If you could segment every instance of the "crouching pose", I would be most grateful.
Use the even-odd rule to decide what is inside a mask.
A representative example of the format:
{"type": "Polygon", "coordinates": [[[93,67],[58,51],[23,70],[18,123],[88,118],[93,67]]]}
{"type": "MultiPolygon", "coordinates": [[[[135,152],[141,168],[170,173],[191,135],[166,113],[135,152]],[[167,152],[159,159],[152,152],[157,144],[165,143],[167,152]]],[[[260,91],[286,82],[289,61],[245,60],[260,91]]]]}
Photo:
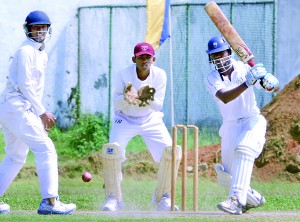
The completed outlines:
{"type": "Polygon", "coordinates": [[[206,79],[206,85],[219,107],[223,119],[223,123],[219,131],[221,138],[221,148],[222,164],[216,164],[215,167],[219,182],[224,185],[230,188],[229,199],[216,205],[221,210],[233,214],[241,214],[252,208],[261,206],[266,202],[264,197],[256,191],[250,187],[250,183],[254,161],[261,153],[265,142],[266,124],[265,118],[261,115],[256,103],[255,95],[253,89],[253,84],[270,92],[278,89],[279,82],[272,74],[268,73],[262,64],[258,64],[252,68],[247,64],[237,61],[232,58],[230,46],[222,36],[215,36],[209,40],[207,52],[209,56],[209,62],[215,67],[208,75],[206,79]]]}
{"type": "MultiPolygon", "coordinates": [[[[113,83],[114,91],[113,95],[114,111],[114,118],[109,139],[109,144],[105,144],[102,148],[102,156],[106,202],[101,209],[105,211],[116,211],[123,207],[123,199],[121,189],[122,174],[121,171],[121,163],[126,160],[125,153],[125,149],[128,143],[134,136],[139,135],[143,137],[145,143],[155,162],[160,162],[158,177],[158,184],[152,201],[156,204],[158,211],[170,211],[171,207],[170,197],[171,185],[171,149],[172,141],[169,133],[162,119],[164,114],[161,111],[164,101],[166,86],[166,76],[165,71],[153,65],[155,61],[154,50],[150,44],[144,42],[136,45],[134,49],[134,55],[132,58],[133,64],[126,67],[119,71],[115,77],[113,83]]],[[[178,147],[177,165],[179,168],[180,156],[180,147],[178,147]]]]}

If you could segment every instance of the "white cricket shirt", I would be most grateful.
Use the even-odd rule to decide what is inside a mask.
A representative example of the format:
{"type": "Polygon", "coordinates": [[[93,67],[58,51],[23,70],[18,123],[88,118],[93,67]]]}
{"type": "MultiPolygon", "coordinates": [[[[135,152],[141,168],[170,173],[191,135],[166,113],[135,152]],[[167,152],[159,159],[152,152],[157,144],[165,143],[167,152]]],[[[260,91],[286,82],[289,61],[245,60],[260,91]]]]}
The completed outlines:
{"type": "Polygon", "coordinates": [[[160,112],[163,106],[166,88],[166,81],[167,79],[165,71],[153,65],[151,67],[149,76],[143,81],[138,78],[136,68],[136,64],[132,64],[122,69],[114,76],[113,87],[113,100],[115,113],[123,116],[127,119],[133,122],[138,123],[143,123],[148,120],[153,112],[160,112]],[[137,90],[146,85],[155,88],[154,100],[149,103],[151,104],[144,107],[140,107],[137,105],[129,105],[124,99],[124,93],[123,95],[124,88],[129,82],[132,83],[133,87],[137,90]]]}
{"type": "Polygon", "coordinates": [[[217,91],[224,88],[229,89],[235,88],[241,84],[246,81],[245,74],[250,70],[250,66],[239,61],[232,59],[234,70],[231,76],[231,81],[225,76],[223,76],[223,81],[220,75],[216,70],[211,71],[207,76],[206,81],[206,85],[208,89],[213,96],[219,107],[222,116],[224,121],[233,121],[238,119],[250,117],[255,116],[260,113],[260,110],[258,109],[254,92],[253,87],[250,87],[235,99],[226,104],[225,104],[219,99],[216,96],[217,91]]]}
{"type": "Polygon", "coordinates": [[[15,54],[9,69],[9,76],[7,82],[6,87],[3,93],[8,96],[21,96],[30,102],[37,115],[43,114],[46,110],[42,104],[42,98],[44,90],[45,70],[47,64],[48,58],[47,54],[43,51],[38,51],[42,44],[40,43],[34,42],[27,39],[21,47],[17,51],[15,54]]]}

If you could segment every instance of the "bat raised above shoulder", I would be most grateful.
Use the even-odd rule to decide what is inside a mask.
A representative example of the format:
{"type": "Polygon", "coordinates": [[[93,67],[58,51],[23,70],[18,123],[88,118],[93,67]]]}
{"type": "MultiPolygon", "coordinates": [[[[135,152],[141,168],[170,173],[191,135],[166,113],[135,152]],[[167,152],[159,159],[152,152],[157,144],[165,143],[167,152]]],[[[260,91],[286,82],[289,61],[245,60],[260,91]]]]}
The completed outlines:
{"type": "Polygon", "coordinates": [[[214,1],[210,1],[212,2],[208,2],[205,6],[205,10],[211,19],[222,34],[226,40],[238,56],[244,63],[248,63],[251,67],[255,65],[253,58],[254,58],[254,55],[239,35],[235,29],[231,24],[219,7],[214,1]]]}

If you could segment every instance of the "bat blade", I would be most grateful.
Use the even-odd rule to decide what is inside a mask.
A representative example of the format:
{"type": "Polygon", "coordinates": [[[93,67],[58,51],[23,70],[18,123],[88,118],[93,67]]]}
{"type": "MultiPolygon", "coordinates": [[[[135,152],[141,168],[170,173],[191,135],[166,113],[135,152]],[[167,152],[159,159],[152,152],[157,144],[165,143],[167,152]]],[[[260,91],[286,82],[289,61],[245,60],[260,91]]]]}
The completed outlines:
{"type": "Polygon", "coordinates": [[[205,5],[204,9],[220,32],[224,37],[235,52],[241,60],[242,62],[247,63],[251,66],[251,67],[255,65],[254,60],[253,61],[254,56],[253,54],[234,28],[218,6],[214,1],[210,1],[205,5]]]}

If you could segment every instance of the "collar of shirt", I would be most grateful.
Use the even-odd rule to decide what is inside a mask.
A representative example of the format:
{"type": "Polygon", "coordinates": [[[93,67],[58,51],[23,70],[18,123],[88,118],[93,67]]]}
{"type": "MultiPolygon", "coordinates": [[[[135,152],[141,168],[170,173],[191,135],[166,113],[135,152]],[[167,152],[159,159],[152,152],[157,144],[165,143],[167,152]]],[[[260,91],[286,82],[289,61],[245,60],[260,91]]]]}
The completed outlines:
{"type": "Polygon", "coordinates": [[[42,51],[43,51],[43,50],[45,46],[43,43],[36,42],[28,39],[25,41],[25,44],[29,44],[30,45],[35,49],[42,51]]]}

